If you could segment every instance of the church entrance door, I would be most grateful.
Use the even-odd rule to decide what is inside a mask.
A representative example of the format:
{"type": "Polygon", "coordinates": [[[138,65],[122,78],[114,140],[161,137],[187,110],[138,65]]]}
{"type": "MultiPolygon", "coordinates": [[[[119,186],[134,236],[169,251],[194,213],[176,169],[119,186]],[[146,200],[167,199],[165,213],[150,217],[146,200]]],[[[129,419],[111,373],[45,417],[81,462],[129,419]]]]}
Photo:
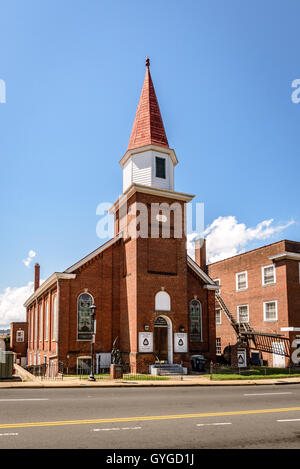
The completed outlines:
{"type": "Polygon", "coordinates": [[[165,318],[160,316],[155,320],[154,327],[154,352],[156,356],[160,361],[164,361],[168,362],[168,324],[165,318]]]}

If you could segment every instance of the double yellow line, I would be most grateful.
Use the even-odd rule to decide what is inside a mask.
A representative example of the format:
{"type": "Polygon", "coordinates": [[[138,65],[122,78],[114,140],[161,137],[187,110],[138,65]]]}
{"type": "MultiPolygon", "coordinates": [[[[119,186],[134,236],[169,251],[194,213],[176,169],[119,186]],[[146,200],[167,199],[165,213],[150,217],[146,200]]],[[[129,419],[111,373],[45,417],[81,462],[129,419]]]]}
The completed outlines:
{"type": "Polygon", "coordinates": [[[262,414],[283,412],[300,411],[300,407],[292,407],[288,408],[266,409],[254,410],[219,412],[215,412],[191,414],[179,414],[171,415],[149,416],[126,417],[99,419],[67,420],[63,421],[36,422],[0,424],[0,429],[20,428],[39,427],[64,426],[73,425],[99,424],[110,423],[132,422],[151,421],[169,420],[199,418],[212,417],[241,415],[262,414]]]}

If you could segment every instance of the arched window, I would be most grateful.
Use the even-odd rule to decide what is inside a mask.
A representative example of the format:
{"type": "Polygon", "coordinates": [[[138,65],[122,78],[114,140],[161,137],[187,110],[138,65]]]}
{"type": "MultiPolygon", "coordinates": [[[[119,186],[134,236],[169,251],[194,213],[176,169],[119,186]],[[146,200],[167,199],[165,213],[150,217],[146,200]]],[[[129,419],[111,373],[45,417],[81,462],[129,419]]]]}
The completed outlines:
{"type": "Polygon", "coordinates": [[[78,327],[77,336],[78,340],[92,340],[93,327],[91,315],[90,307],[93,303],[93,299],[91,295],[87,293],[82,293],[78,298],[78,327]]]}
{"type": "Polygon", "coordinates": [[[171,309],[171,305],[170,296],[167,292],[163,291],[161,291],[157,293],[155,297],[155,310],[158,311],[170,311],[171,309]]]}
{"type": "Polygon", "coordinates": [[[46,301],[45,319],[45,341],[48,341],[48,336],[49,320],[49,314],[48,301],[46,301]]]}
{"type": "Polygon", "coordinates": [[[201,303],[197,300],[192,300],[190,303],[189,311],[190,317],[190,341],[193,342],[197,342],[202,341],[202,308],[201,303]]]}
{"type": "Polygon", "coordinates": [[[57,306],[57,296],[55,295],[53,299],[53,326],[52,341],[57,341],[58,339],[58,325],[57,306]]]}

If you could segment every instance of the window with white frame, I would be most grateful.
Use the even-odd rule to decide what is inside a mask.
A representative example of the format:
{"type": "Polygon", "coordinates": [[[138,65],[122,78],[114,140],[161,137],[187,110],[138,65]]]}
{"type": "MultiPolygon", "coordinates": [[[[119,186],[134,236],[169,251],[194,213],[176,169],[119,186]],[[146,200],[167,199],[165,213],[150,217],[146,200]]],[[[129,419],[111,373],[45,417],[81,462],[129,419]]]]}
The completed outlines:
{"type": "Polygon", "coordinates": [[[24,342],[24,331],[22,330],[18,330],[16,333],[16,342],[24,342]]]}
{"type": "Polygon", "coordinates": [[[216,338],[216,355],[218,356],[222,355],[221,342],[221,338],[216,338]]]}
{"type": "Polygon", "coordinates": [[[45,341],[48,341],[49,322],[49,313],[48,300],[45,305],[45,341]]]}
{"type": "MultiPolygon", "coordinates": [[[[214,279],[215,284],[219,286],[220,286],[220,279],[214,279]]],[[[220,287],[219,289],[215,290],[216,293],[220,295],[221,293],[220,287]]]]}
{"type": "Polygon", "coordinates": [[[278,317],[277,310],[277,301],[275,300],[273,301],[264,302],[263,306],[264,312],[264,321],[277,321],[278,317]]]}
{"type": "Polygon", "coordinates": [[[30,333],[31,337],[30,338],[32,343],[33,343],[33,339],[34,323],[34,312],[32,308],[31,315],[31,324],[30,331],[31,331],[30,333]]]}
{"type": "Polygon", "coordinates": [[[241,323],[249,323],[249,309],[248,305],[239,305],[237,308],[238,318],[238,322],[241,323]]]}
{"type": "Polygon", "coordinates": [[[38,338],[38,308],[36,304],[35,311],[35,333],[34,331],[35,337],[34,339],[35,345],[36,346],[38,338]]]}
{"type": "Polygon", "coordinates": [[[156,177],[166,179],[166,160],[165,158],[157,157],[156,158],[156,177]]]}
{"type": "Polygon", "coordinates": [[[215,311],[216,323],[216,325],[221,325],[222,321],[221,323],[221,308],[217,308],[215,311]]]}
{"type": "Polygon", "coordinates": [[[40,343],[42,341],[43,331],[43,307],[44,306],[40,305],[39,310],[39,339],[40,343]]]}
{"type": "Polygon", "coordinates": [[[270,265],[262,267],[262,282],[263,286],[270,285],[276,283],[276,279],[275,266],[273,263],[272,265],[270,265]]]}
{"type": "Polygon", "coordinates": [[[237,291],[246,290],[248,287],[247,271],[245,271],[236,274],[236,289],[237,291]]]}
{"type": "Polygon", "coordinates": [[[58,326],[57,307],[57,296],[55,295],[53,299],[53,328],[52,341],[57,341],[58,339],[58,326]]]}

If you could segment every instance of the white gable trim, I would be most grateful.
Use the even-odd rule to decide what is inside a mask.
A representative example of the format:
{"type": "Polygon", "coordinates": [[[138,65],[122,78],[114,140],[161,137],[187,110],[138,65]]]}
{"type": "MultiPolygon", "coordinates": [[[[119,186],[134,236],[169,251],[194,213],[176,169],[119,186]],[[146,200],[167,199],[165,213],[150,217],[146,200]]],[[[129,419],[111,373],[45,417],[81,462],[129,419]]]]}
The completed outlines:
{"type": "Polygon", "coordinates": [[[300,260],[300,253],[289,252],[285,251],[285,252],[280,253],[269,257],[270,260],[274,260],[274,261],[283,259],[300,260]]]}
{"type": "Polygon", "coordinates": [[[73,272],[89,261],[109,247],[119,240],[121,236],[121,234],[119,234],[119,235],[114,238],[113,238],[106,243],[101,246],[91,253],[64,271],[65,273],[69,273],[73,272]]]}
{"type": "Polygon", "coordinates": [[[202,280],[208,284],[207,287],[208,289],[214,289],[216,288],[208,288],[210,287],[216,287],[217,290],[219,287],[219,286],[215,284],[213,280],[203,271],[189,255],[187,255],[187,262],[189,267],[202,278],[202,280]]]}
{"type": "Polygon", "coordinates": [[[150,144],[152,145],[148,145],[141,147],[128,150],[119,162],[122,168],[123,168],[126,163],[131,156],[140,153],[150,150],[159,151],[157,152],[164,153],[170,156],[171,159],[174,166],[177,165],[178,161],[177,157],[174,150],[166,147],[150,144]]]}
{"type": "Polygon", "coordinates": [[[28,298],[24,304],[24,308],[28,306],[50,287],[56,283],[58,279],[72,279],[76,278],[76,274],[70,274],[66,273],[54,272],[48,279],[44,281],[40,287],[28,298]]]}
{"type": "Polygon", "coordinates": [[[194,195],[178,192],[171,190],[155,188],[150,186],[140,185],[142,184],[133,183],[119,198],[109,209],[108,212],[113,215],[124,203],[128,201],[135,192],[139,192],[164,197],[171,199],[180,200],[187,202],[191,201],[194,197],[194,195]]]}

